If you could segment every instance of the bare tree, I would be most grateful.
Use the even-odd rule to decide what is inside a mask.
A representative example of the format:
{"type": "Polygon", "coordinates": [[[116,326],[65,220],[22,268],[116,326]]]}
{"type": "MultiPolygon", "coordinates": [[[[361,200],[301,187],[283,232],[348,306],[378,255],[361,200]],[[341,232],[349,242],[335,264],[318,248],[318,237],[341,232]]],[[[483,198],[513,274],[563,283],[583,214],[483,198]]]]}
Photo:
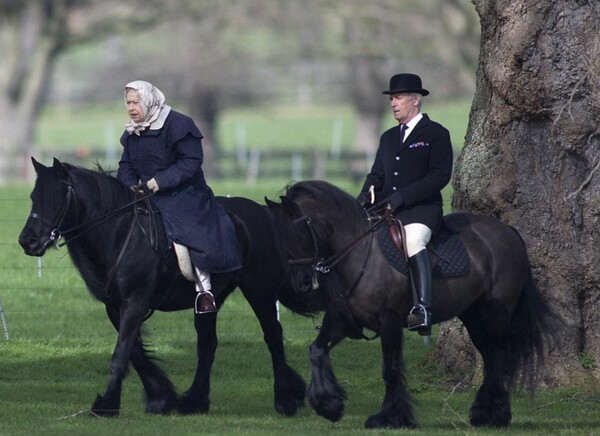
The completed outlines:
{"type": "Polygon", "coordinates": [[[340,2],[329,0],[321,0],[319,4],[322,11],[324,25],[336,28],[330,24],[340,21],[342,30],[341,52],[336,55],[345,60],[347,73],[347,94],[358,115],[355,150],[362,152],[374,152],[378,143],[383,115],[387,113],[388,107],[381,93],[386,87],[391,76],[400,72],[412,72],[420,75],[436,95],[450,96],[463,93],[471,86],[479,38],[475,12],[469,0],[453,0],[449,2],[434,0],[421,1],[411,0],[400,2],[389,0],[340,2]]]}
{"type": "MultiPolygon", "coordinates": [[[[526,241],[538,285],[565,324],[555,326],[559,337],[558,347],[549,352],[547,384],[556,385],[588,385],[600,376],[599,306],[600,266],[600,170],[600,26],[600,3],[596,1],[474,0],[482,27],[482,39],[477,78],[477,89],[471,113],[466,145],[457,163],[454,181],[454,209],[496,216],[517,228],[526,241]]],[[[472,354],[472,348],[461,335],[462,329],[451,323],[442,327],[435,355],[452,370],[472,375],[474,367],[463,358],[472,354]]]]}
{"type": "Polygon", "coordinates": [[[29,155],[38,116],[44,102],[51,72],[58,57],[70,47],[111,35],[124,29],[131,30],[151,26],[172,16],[176,0],[162,1],[158,0],[122,2],[115,0],[28,0],[16,1],[0,1],[0,45],[4,58],[0,65],[0,141],[0,183],[13,178],[30,166],[19,165],[25,163],[23,157],[29,155]]]}

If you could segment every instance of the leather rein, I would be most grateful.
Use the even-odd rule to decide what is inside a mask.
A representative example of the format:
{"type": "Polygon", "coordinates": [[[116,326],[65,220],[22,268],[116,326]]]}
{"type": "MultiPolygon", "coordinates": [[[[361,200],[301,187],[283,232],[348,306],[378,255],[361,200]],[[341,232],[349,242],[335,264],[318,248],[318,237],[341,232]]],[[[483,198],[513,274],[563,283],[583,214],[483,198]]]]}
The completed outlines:
{"type": "Polygon", "coordinates": [[[319,258],[318,253],[318,246],[317,242],[319,238],[317,229],[314,226],[311,218],[305,214],[293,221],[294,225],[304,222],[309,230],[313,244],[314,256],[310,258],[293,259],[289,260],[290,265],[299,265],[312,264],[314,272],[319,272],[325,274],[329,273],[334,266],[338,264],[341,260],[347,256],[368,236],[372,237],[374,232],[379,226],[382,223],[392,216],[394,211],[388,208],[384,214],[377,218],[374,223],[370,225],[368,229],[360,235],[352,242],[339,252],[326,259],[319,258]]]}
{"type": "MultiPolygon", "coordinates": [[[[352,252],[365,238],[370,236],[371,243],[374,233],[379,226],[393,217],[394,209],[387,209],[384,214],[377,218],[369,227],[369,228],[339,252],[334,254],[326,259],[320,258],[318,254],[318,232],[309,216],[304,215],[293,221],[294,225],[304,222],[310,233],[314,251],[314,256],[310,258],[295,259],[289,260],[289,265],[304,265],[311,264],[314,271],[312,285],[314,290],[318,288],[318,282],[317,273],[328,274],[338,263],[352,252]]],[[[326,289],[331,299],[338,304],[338,306],[350,325],[358,334],[362,339],[371,340],[378,338],[379,334],[377,331],[373,337],[368,337],[362,332],[362,328],[357,324],[348,305],[346,296],[351,295],[365,273],[366,265],[371,253],[372,243],[368,244],[368,252],[364,259],[361,270],[357,277],[345,292],[326,289]]]]}
{"type": "MultiPolygon", "coordinates": [[[[149,198],[155,193],[150,193],[139,197],[123,206],[83,223],[78,224],[65,230],[60,230],[63,224],[75,195],[75,190],[71,184],[67,184],[67,189],[66,198],[60,213],[55,224],[46,220],[38,214],[33,212],[30,215],[31,218],[39,220],[51,228],[49,240],[44,244],[44,248],[52,242],[57,250],[102,224],[124,211],[129,209],[139,203],[144,202],[151,216],[152,210],[149,198]],[[67,240],[59,242],[64,235],[75,234],[67,240]]],[[[108,290],[113,280],[119,265],[124,256],[134,231],[137,224],[145,236],[149,239],[150,243],[154,246],[157,240],[157,235],[156,224],[153,222],[151,226],[151,232],[147,233],[139,220],[139,213],[138,208],[133,207],[134,217],[116,261],[109,273],[107,283],[103,290],[104,294],[110,298],[110,294],[108,290]]]]}
{"type": "Polygon", "coordinates": [[[100,216],[94,218],[86,222],[78,224],[66,230],[60,230],[69,210],[70,205],[74,199],[75,191],[71,184],[67,184],[67,188],[66,199],[55,224],[46,220],[38,214],[33,211],[30,215],[31,218],[39,220],[51,228],[49,240],[45,243],[45,247],[52,242],[57,250],[67,244],[67,241],[59,242],[64,236],[79,230],[74,236],[70,237],[68,242],[71,242],[91,230],[105,223],[109,220],[123,211],[128,209],[132,206],[143,201],[148,205],[148,200],[154,193],[147,194],[136,199],[112,211],[100,216]]]}

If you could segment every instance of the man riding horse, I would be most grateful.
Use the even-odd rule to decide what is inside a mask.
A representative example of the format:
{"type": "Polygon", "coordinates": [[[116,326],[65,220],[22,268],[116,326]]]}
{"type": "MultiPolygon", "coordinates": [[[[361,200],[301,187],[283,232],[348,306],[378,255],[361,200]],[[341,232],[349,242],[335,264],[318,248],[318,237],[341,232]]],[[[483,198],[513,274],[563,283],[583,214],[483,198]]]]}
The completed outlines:
{"type": "Polygon", "coordinates": [[[432,276],[430,263],[426,247],[432,236],[442,226],[443,204],[441,191],[450,181],[453,162],[452,146],[448,130],[421,112],[422,98],[430,93],[422,87],[421,78],[414,74],[396,74],[390,79],[390,88],[382,93],[389,95],[391,107],[398,124],[382,134],[374,162],[358,197],[363,206],[386,202],[395,210],[395,215],[405,226],[407,255],[409,259],[410,273],[418,298],[407,319],[408,329],[427,335],[431,328],[431,286],[432,276]]]}

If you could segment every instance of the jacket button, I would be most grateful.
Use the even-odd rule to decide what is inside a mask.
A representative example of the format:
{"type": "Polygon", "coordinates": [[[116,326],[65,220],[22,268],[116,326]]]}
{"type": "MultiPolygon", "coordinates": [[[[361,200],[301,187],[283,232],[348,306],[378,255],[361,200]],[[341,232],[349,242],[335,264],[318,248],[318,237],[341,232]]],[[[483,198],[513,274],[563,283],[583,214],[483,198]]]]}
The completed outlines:
{"type": "Polygon", "coordinates": [[[396,176],[398,176],[398,172],[396,172],[392,173],[396,176]]]}
{"type": "Polygon", "coordinates": [[[397,189],[398,188],[394,186],[393,185],[392,190],[396,191],[397,189]]]}
{"type": "Polygon", "coordinates": [[[399,156],[396,156],[395,160],[398,160],[396,161],[400,160],[400,157],[399,156]]]}

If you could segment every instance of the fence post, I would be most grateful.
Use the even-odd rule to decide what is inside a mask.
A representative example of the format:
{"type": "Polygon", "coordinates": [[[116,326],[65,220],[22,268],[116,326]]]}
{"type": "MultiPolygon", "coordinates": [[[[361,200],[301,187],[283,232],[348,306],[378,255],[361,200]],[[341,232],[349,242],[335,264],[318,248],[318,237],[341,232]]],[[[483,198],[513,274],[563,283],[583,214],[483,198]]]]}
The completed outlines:
{"type": "Polygon", "coordinates": [[[334,122],[332,130],[331,149],[330,153],[333,158],[337,158],[340,156],[342,145],[343,123],[343,117],[338,117],[334,122]]]}
{"type": "Polygon", "coordinates": [[[302,176],[302,156],[299,152],[295,152],[292,154],[291,163],[291,180],[293,181],[297,181],[301,180],[302,176]]]}
{"type": "Polygon", "coordinates": [[[251,184],[255,184],[257,180],[259,172],[260,160],[260,150],[255,149],[250,152],[249,161],[247,169],[247,182],[251,184]]]}
{"type": "Polygon", "coordinates": [[[246,129],[244,123],[236,123],[236,127],[235,131],[236,135],[236,142],[237,162],[241,167],[245,167],[247,163],[248,158],[246,136],[246,129]]]}
{"type": "Polygon", "coordinates": [[[312,177],[316,180],[324,180],[326,176],[326,163],[327,159],[326,155],[318,149],[314,151],[313,158],[313,172],[312,177]]]}
{"type": "Polygon", "coordinates": [[[9,333],[5,316],[4,310],[2,304],[1,297],[0,299],[0,316],[2,324],[5,339],[9,341],[9,333]]]}

